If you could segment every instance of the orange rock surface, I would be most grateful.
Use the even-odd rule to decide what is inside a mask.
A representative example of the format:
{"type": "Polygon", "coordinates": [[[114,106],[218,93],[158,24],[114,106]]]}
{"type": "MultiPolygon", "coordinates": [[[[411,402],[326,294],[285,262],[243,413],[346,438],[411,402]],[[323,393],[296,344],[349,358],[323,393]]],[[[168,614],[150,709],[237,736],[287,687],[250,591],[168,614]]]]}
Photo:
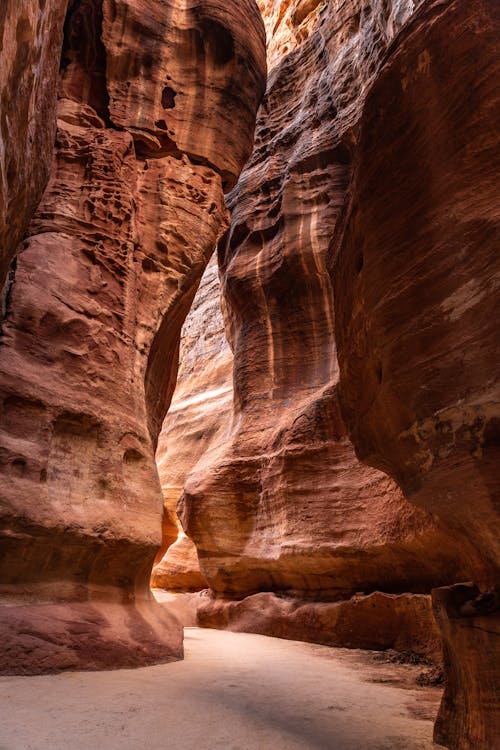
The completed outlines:
{"type": "Polygon", "coordinates": [[[233,224],[219,252],[228,335],[234,354],[234,411],[227,431],[214,441],[187,477],[180,515],[185,531],[196,543],[202,570],[214,591],[237,597],[263,590],[293,591],[300,596],[329,599],[341,592],[384,590],[429,592],[433,585],[455,581],[463,572],[448,534],[429,513],[411,508],[392,479],[358,462],[342,420],[337,397],[338,370],[334,324],[334,295],[327,268],[328,251],[349,183],[359,121],[367,88],[374,80],[389,40],[409,15],[413,3],[397,3],[386,12],[377,6],[370,12],[358,2],[266,4],[271,67],[266,96],[259,112],[254,152],[230,198],[233,224]]]}
{"type": "Polygon", "coordinates": [[[0,289],[3,284],[12,258],[40,199],[48,178],[52,156],[56,124],[56,87],[63,34],[63,22],[68,0],[2,0],[0,8],[0,106],[3,114],[0,124],[0,289]]]}
{"type": "Polygon", "coordinates": [[[162,499],[155,459],[156,439],[175,384],[180,330],[205,266],[227,222],[222,184],[235,179],[251,146],[255,113],[265,79],[264,33],[257,9],[249,0],[228,11],[215,2],[123,2],[84,0],[72,4],[66,20],[59,86],[59,119],[51,179],[29,230],[29,236],[8,286],[0,347],[0,468],[3,489],[0,523],[2,537],[0,623],[4,670],[44,671],[72,667],[125,666],[177,657],[182,653],[181,625],[151,600],[148,584],[152,563],[160,543],[162,499]],[[168,79],[183,89],[176,102],[170,137],[156,121],[171,114],[162,86],[168,79]],[[225,128],[228,97],[231,101],[231,124],[239,133],[237,148],[225,141],[223,150],[214,134],[225,128]],[[220,59],[217,45],[223,30],[233,41],[232,54],[220,59]],[[195,133],[196,151],[187,150],[195,133]]]}
{"type": "Polygon", "coordinates": [[[456,748],[491,748],[500,737],[500,707],[493,683],[500,680],[497,658],[494,679],[490,659],[496,650],[499,636],[500,541],[498,428],[500,412],[498,311],[498,265],[500,152],[498,146],[500,8],[496,2],[426,2],[392,47],[365,105],[350,198],[336,245],[333,272],[340,367],[340,399],[351,438],[361,459],[395,477],[410,502],[436,515],[454,539],[455,556],[465,568],[464,581],[474,580],[489,606],[479,597],[476,624],[453,613],[456,593],[435,593],[436,600],[450,602],[438,610],[448,656],[449,682],[438,725],[438,741],[456,748]]]}
{"type": "Polygon", "coordinates": [[[233,358],[225,333],[221,305],[217,260],[214,255],[205,271],[191,309],[182,330],[179,361],[180,365],[176,389],[159,438],[156,456],[165,505],[165,521],[170,520],[152,575],[152,587],[170,590],[197,590],[208,587],[207,581],[201,573],[195,545],[184,532],[177,517],[177,504],[187,475],[216,439],[221,439],[229,430],[232,408],[232,372],[233,358]],[[177,541],[171,546],[170,527],[171,519],[178,525],[179,533],[177,541]]]}

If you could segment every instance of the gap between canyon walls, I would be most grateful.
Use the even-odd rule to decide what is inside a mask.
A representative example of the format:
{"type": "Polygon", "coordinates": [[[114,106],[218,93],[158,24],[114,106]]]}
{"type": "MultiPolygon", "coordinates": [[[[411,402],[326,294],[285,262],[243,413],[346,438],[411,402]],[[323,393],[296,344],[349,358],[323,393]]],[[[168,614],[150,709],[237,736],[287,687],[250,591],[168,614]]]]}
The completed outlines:
{"type": "MultiPolygon", "coordinates": [[[[183,632],[179,622],[155,603],[148,590],[151,566],[160,543],[162,503],[154,452],[158,432],[175,384],[179,333],[205,266],[228,222],[223,191],[234,184],[252,149],[255,114],[265,86],[265,44],[262,20],[252,0],[224,7],[214,0],[78,0],[69,4],[65,27],[52,51],[61,62],[57,85],[57,130],[49,182],[27,232],[10,279],[0,342],[0,470],[4,492],[1,505],[0,622],[3,672],[37,673],[62,669],[131,666],[181,657],[183,632]]],[[[35,20],[45,16],[36,2],[31,10],[35,20]]],[[[35,78],[50,71],[34,69],[35,78]]]]}
{"type": "MultiPolygon", "coordinates": [[[[161,497],[155,458],[156,439],[174,387],[180,327],[195,295],[200,276],[228,221],[223,192],[231,187],[232,224],[219,246],[224,321],[233,353],[218,348],[218,331],[203,331],[218,371],[207,377],[207,352],[194,353],[195,367],[181,369],[180,392],[192,383],[191,397],[176,402],[162,445],[182,436],[182,462],[167,488],[166,507],[181,494],[180,518],[199,555],[200,572],[187,537],[181,538],[176,561],[197,574],[195,588],[207,581],[212,591],[199,600],[199,623],[342,645],[410,650],[435,660],[443,639],[447,686],[435,737],[455,750],[490,750],[497,734],[498,572],[498,514],[495,508],[496,427],[493,286],[497,229],[494,137],[500,5],[462,0],[272,0],[259,3],[268,30],[270,71],[252,150],[255,116],[265,85],[264,28],[253,0],[79,0],[70,3],[63,33],[64,1],[10,0],[0,9],[2,105],[19,116],[0,120],[5,149],[1,153],[0,232],[15,216],[15,230],[2,243],[2,274],[18,245],[4,297],[0,357],[0,476],[4,490],[1,507],[0,624],[4,671],[32,673],[62,669],[131,666],[178,658],[182,652],[181,625],[149,597],[149,573],[160,541],[161,497]],[[209,414],[199,391],[212,378],[209,414]],[[234,402],[226,381],[234,354],[234,402]],[[52,160],[50,180],[33,217],[52,160]],[[58,127],[53,147],[56,91],[58,127]],[[27,110],[14,105],[21,93],[27,110]]],[[[178,532],[170,514],[164,513],[164,550],[178,532]]]]}
{"type": "Polygon", "coordinates": [[[497,512],[494,506],[495,425],[498,378],[494,355],[494,239],[497,235],[492,118],[499,99],[489,83],[497,79],[495,32],[499,29],[498,10],[483,2],[473,7],[467,2],[292,2],[260,2],[268,33],[269,86],[258,116],[254,151],[230,197],[231,229],[219,248],[224,321],[234,360],[229,352],[216,377],[210,371],[213,352],[200,318],[206,311],[207,281],[188,318],[188,328],[201,334],[206,350],[184,336],[178,397],[163,429],[158,455],[166,504],[171,513],[177,499],[184,532],[156,567],[153,582],[173,589],[202,588],[206,580],[212,592],[194,600],[199,624],[357,647],[414,649],[435,659],[441,637],[445,643],[446,690],[435,737],[450,748],[490,750],[499,731],[495,683],[498,679],[497,512]],[[451,231],[450,214],[464,222],[462,247],[451,231]],[[175,445],[181,452],[178,465],[168,466],[175,445]],[[432,614],[430,593],[432,588],[439,633],[432,614]],[[226,397],[234,379],[234,405],[226,397]],[[451,409],[452,391],[459,405],[451,409]]]}

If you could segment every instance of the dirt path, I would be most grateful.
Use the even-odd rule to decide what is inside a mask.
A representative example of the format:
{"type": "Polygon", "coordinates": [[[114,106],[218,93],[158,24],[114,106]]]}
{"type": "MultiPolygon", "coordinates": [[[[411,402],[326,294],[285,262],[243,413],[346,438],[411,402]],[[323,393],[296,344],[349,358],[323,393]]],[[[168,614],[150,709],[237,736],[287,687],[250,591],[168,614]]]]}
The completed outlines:
{"type": "Polygon", "coordinates": [[[185,632],[186,661],[136,670],[93,673],[67,673],[53,676],[0,678],[0,750],[399,750],[431,750],[432,720],[440,697],[438,690],[405,687],[412,667],[371,663],[369,652],[354,652],[259,636],[189,628],[185,632]]]}

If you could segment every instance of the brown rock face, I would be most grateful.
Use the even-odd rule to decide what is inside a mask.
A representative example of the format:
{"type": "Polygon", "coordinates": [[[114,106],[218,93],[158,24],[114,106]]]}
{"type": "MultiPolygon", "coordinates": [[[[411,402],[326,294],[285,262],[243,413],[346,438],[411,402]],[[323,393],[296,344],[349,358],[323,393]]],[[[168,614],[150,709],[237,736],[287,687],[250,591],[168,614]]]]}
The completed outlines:
{"type": "Polygon", "coordinates": [[[0,287],[3,286],[10,262],[29,223],[47,182],[52,156],[56,124],[56,87],[63,34],[63,23],[68,0],[2,0],[0,8],[0,262],[0,287]]]}
{"type": "Polygon", "coordinates": [[[230,428],[232,409],[232,373],[233,357],[226,338],[221,307],[217,260],[214,255],[203,276],[191,309],[182,330],[179,360],[180,364],[176,389],[159,438],[156,457],[165,504],[165,518],[173,519],[179,528],[179,537],[171,547],[171,531],[169,526],[152,575],[152,587],[170,590],[198,590],[207,587],[208,583],[200,571],[196,547],[183,531],[177,516],[177,506],[187,474],[210,449],[211,444],[222,438],[230,428]]]}
{"type": "Polygon", "coordinates": [[[239,601],[225,601],[200,595],[197,611],[197,621],[200,626],[228,630],[235,632],[254,632],[275,637],[313,642],[333,646],[379,650],[393,649],[402,652],[411,652],[439,665],[443,661],[440,635],[432,614],[430,596],[409,594],[393,595],[375,592],[367,596],[355,596],[348,600],[336,602],[310,602],[294,598],[279,597],[272,593],[259,593],[239,601]]]}
{"type": "Polygon", "coordinates": [[[2,477],[1,637],[7,648],[1,666],[6,670],[46,671],[50,669],[131,665],[180,656],[183,647],[181,626],[151,601],[148,585],[153,560],[160,543],[162,499],[154,455],[158,433],[175,384],[180,330],[205,266],[227,221],[222,186],[228,172],[235,176],[251,146],[253,119],[265,78],[264,33],[253,1],[238,4],[238,10],[222,14],[227,33],[234,42],[233,56],[221,61],[214,51],[213,30],[223,24],[218,3],[203,2],[180,12],[181,3],[103,2],[84,0],[72,4],[67,15],[60,81],[59,120],[51,179],[29,231],[29,239],[8,287],[0,348],[0,470],[2,477]],[[167,75],[186,93],[176,98],[175,145],[158,137],[158,109],[167,75]],[[227,113],[226,101],[238,82],[242,87],[232,106],[233,128],[241,125],[239,146],[219,153],[214,131],[221,132],[227,113]],[[196,153],[187,152],[182,129],[197,133],[196,153]],[[183,82],[177,60],[182,51],[187,73],[183,82]],[[199,102],[189,125],[191,99],[199,102]],[[197,43],[183,42],[186,27],[197,43]]]}
{"type": "Polygon", "coordinates": [[[339,394],[349,432],[361,459],[395,477],[409,501],[435,514],[454,537],[456,553],[467,569],[463,580],[473,579],[492,606],[483,610],[479,604],[476,617],[463,618],[455,605],[461,590],[451,589],[433,593],[447,653],[447,689],[437,728],[437,740],[451,748],[491,748],[499,742],[498,671],[498,598],[500,546],[498,421],[499,415],[498,278],[499,201],[498,178],[500,159],[498,147],[500,9],[497,2],[427,2],[397,39],[366,101],[350,198],[335,250],[334,279],[337,339],[341,374],[339,394]],[[466,551],[466,544],[476,549],[473,558],[466,551]]]}
{"type": "Polygon", "coordinates": [[[468,572],[486,583],[493,565],[497,571],[500,554],[499,514],[493,498],[498,498],[498,453],[496,431],[499,415],[498,331],[494,314],[498,291],[497,269],[499,226],[497,177],[500,165],[497,128],[500,100],[496,83],[499,72],[497,33],[500,27],[500,11],[497,4],[456,2],[427,4],[401,35],[367,100],[346,221],[333,277],[335,282],[337,336],[341,368],[340,395],[344,414],[360,458],[394,476],[412,502],[439,515],[456,534],[471,539],[486,564],[468,572]],[[391,101],[391,107],[380,111],[379,101],[391,101]]]}
{"type": "Polygon", "coordinates": [[[278,60],[269,77],[267,93],[259,114],[254,152],[231,198],[233,226],[219,253],[229,337],[234,353],[234,411],[230,435],[224,435],[192,470],[186,482],[181,514],[186,533],[195,541],[203,572],[215,591],[236,597],[262,590],[287,590],[307,597],[334,598],[340,593],[372,590],[429,592],[431,586],[455,580],[460,573],[452,541],[431,515],[407,505],[395,483],[385,475],[359,463],[340,415],[337,393],[338,371],[334,326],[334,296],[327,268],[327,253],[349,182],[357,127],[367,87],[373,81],[389,39],[409,14],[413,3],[372,4],[330,2],[326,4],[270,4],[267,17],[271,59],[278,60]]]}
{"type": "Polygon", "coordinates": [[[491,612],[498,611],[498,599],[491,595],[481,595],[476,586],[470,584],[438,589],[433,592],[434,614],[442,636],[446,676],[445,690],[434,732],[435,741],[448,747],[460,750],[479,748],[487,749],[496,747],[500,733],[500,713],[498,699],[500,652],[500,632],[499,617],[491,617],[491,612]]]}

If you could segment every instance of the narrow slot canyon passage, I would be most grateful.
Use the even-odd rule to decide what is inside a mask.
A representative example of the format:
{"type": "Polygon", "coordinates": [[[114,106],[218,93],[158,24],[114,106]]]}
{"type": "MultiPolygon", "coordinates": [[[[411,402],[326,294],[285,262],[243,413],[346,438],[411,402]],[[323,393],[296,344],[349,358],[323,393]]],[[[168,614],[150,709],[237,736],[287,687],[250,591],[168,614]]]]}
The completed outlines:
{"type": "Polygon", "coordinates": [[[500,746],[500,340],[498,327],[500,207],[500,2],[482,0],[0,0],[0,750],[315,750],[497,750],[500,746]]]}
{"type": "Polygon", "coordinates": [[[438,689],[409,687],[408,666],[374,663],[372,654],[275,639],[257,635],[190,628],[185,631],[185,660],[167,665],[102,673],[70,673],[32,678],[0,678],[2,750],[94,750],[136,750],[143,747],[151,750],[214,749],[241,750],[428,750],[432,748],[432,723],[442,691],[438,689]]]}

